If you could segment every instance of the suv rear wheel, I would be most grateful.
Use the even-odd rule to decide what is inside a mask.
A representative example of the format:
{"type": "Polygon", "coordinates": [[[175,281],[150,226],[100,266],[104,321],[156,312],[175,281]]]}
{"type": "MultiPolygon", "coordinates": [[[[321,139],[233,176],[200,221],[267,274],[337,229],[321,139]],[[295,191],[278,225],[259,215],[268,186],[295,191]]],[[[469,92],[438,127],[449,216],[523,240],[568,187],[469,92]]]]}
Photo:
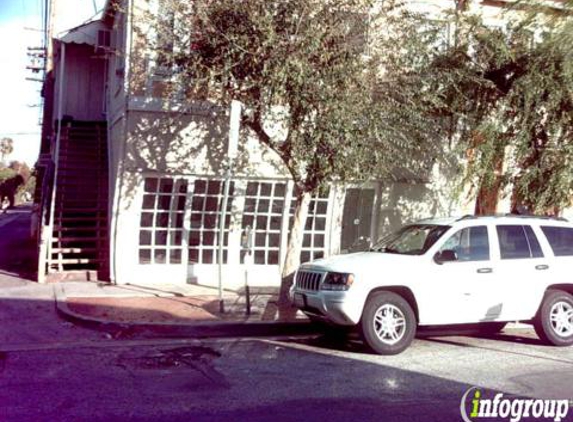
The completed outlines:
{"type": "Polygon", "coordinates": [[[534,321],[534,327],[537,334],[544,343],[557,346],[568,346],[573,344],[573,296],[566,292],[558,290],[549,290],[545,296],[540,309],[534,321]]]}
{"type": "Polygon", "coordinates": [[[416,332],[416,319],[413,310],[406,300],[397,294],[390,292],[379,292],[371,295],[366,303],[360,323],[362,337],[367,346],[373,351],[379,354],[388,355],[397,354],[403,351],[411,344],[416,332]]]}

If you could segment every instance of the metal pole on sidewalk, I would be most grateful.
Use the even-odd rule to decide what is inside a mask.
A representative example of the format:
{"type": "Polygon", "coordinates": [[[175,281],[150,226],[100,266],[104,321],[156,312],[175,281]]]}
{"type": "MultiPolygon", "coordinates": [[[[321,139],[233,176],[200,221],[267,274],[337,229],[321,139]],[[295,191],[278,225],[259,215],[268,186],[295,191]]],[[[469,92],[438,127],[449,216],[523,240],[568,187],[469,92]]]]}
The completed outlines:
{"type": "Polygon", "coordinates": [[[240,126],[241,108],[241,103],[237,101],[233,100],[231,104],[230,115],[230,124],[228,144],[228,161],[225,171],[223,195],[220,211],[218,253],[218,289],[219,309],[221,314],[225,312],[223,296],[223,253],[226,216],[229,197],[230,185],[232,176],[233,162],[238,150],[239,130],[240,126]]]}

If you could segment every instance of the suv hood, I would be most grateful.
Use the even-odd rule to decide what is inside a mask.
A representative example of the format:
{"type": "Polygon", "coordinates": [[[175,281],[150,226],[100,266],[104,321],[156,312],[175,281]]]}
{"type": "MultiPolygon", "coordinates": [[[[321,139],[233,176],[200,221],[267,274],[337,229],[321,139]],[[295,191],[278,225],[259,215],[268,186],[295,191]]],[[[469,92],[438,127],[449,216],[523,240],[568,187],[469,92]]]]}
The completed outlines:
{"type": "Polygon", "coordinates": [[[316,260],[311,262],[305,263],[301,265],[300,269],[350,273],[357,273],[367,271],[371,271],[374,269],[380,270],[380,266],[383,265],[387,268],[391,266],[401,265],[405,262],[415,259],[419,260],[421,256],[395,254],[378,252],[361,252],[349,254],[333,256],[329,258],[316,260]]]}

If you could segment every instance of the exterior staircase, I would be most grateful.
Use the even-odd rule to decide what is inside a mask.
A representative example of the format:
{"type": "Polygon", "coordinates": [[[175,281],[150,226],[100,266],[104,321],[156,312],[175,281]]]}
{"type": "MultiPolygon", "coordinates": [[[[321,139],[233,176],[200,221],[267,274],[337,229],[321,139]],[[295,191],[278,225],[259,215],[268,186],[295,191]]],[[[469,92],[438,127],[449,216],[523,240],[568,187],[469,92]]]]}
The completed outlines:
{"type": "Polygon", "coordinates": [[[53,220],[52,236],[47,255],[48,278],[65,279],[65,274],[72,274],[76,280],[82,274],[88,279],[106,280],[109,276],[108,205],[107,127],[105,122],[64,121],[62,124],[53,220]]]}

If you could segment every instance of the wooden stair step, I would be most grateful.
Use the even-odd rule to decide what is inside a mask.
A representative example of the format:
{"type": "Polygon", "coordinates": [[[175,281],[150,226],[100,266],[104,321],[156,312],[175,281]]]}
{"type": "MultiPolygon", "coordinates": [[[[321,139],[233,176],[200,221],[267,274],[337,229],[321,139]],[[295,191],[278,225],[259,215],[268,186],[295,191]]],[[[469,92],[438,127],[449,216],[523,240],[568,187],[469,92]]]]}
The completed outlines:
{"type": "Polygon", "coordinates": [[[105,238],[101,236],[92,236],[88,237],[53,237],[52,240],[53,243],[58,242],[90,242],[96,242],[105,240],[105,238]]]}
{"type": "Polygon", "coordinates": [[[98,209],[87,207],[89,208],[81,207],[68,207],[63,210],[59,203],[56,209],[58,217],[81,217],[85,216],[96,217],[94,216],[101,217],[105,217],[100,214],[107,212],[107,207],[98,209]]]}
{"type": "Polygon", "coordinates": [[[67,247],[64,247],[60,248],[52,248],[51,252],[54,253],[71,254],[80,253],[84,253],[97,252],[100,250],[97,248],[89,248],[71,247],[65,248],[67,247]]]}
{"type": "Polygon", "coordinates": [[[72,222],[70,223],[77,222],[92,222],[103,221],[107,220],[107,217],[98,216],[94,216],[72,217],[65,217],[57,216],[59,217],[55,217],[56,221],[61,222],[72,222]]]}
{"type": "Polygon", "coordinates": [[[94,227],[94,226],[90,227],[86,226],[76,226],[72,227],[60,226],[54,226],[54,231],[66,232],[69,231],[101,231],[106,230],[107,232],[107,226],[94,227]]]}
{"type": "Polygon", "coordinates": [[[98,258],[66,258],[62,259],[51,259],[50,262],[52,264],[86,264],[103,262],[103,260],[98,258]]]}

